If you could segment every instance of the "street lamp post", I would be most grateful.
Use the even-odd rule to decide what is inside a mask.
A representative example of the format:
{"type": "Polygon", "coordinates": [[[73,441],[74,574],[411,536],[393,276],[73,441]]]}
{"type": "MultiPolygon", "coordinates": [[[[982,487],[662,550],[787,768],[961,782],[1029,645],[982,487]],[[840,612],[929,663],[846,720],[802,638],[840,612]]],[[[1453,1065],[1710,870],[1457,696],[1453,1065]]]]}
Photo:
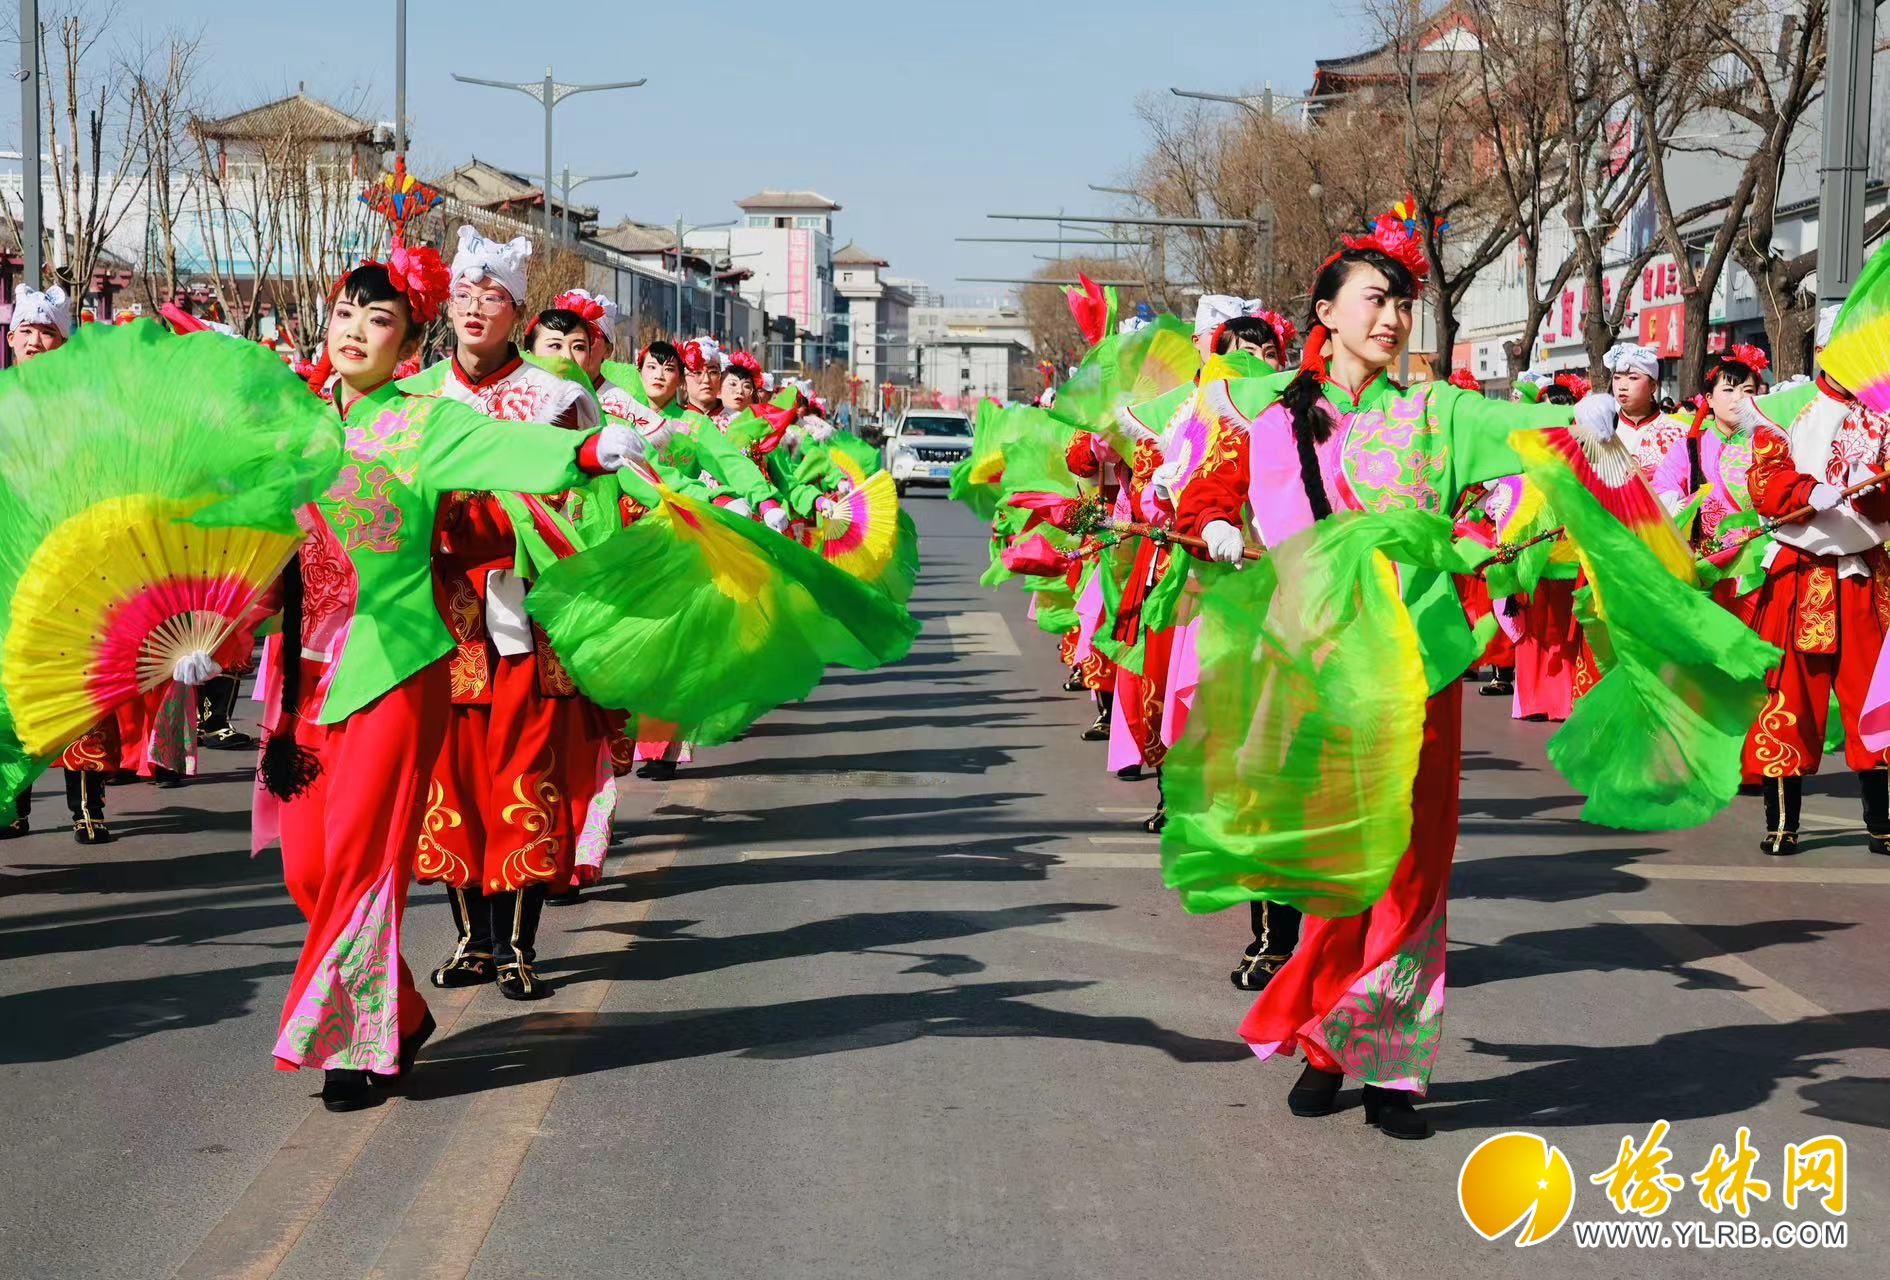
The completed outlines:
{"type": "Polygon", "coordinates": [[[1832,0],[1829,17],[1829,46],[1825,100],[1817,275],[1821,303],[1843,301],[1862,268],[1872,84],[1874,5],[1863,0],[1832,0]]]}
{"type": "Polygon", "coordinates": [[[43,223],[41,179],[41,139],[38,112],[39,80],[39,29],[36,0],[20,0],[20,67],[17,74],[21,87],[22,222],[20,227],[23,259],[22,283],[38,289],[43,283],[42,237],[43,223]]]}
{"type": "MultiPolygon", "coordinates": [[[[685,236],[695,231],[733,227],[733,219],[709,223],[689,225],[679,216],[675,228],[675,251],[677,256],[676,273],[675,320],[673,334],[680,341],[683,326],[682,301],[685,276],[684,264],[685,236]]],[[[711,262],[711,301],[714,295],[713,266],[711,262]]]]}
{"type": "Polygon", "coordinates": [[[542,82],[509,82],[473,77],[453,72],[453,78],[460,82],[516,91],[531,97],[542,105],[544,113],[544,237],[548,247],[552,242],[550,193],[554,179],[553,156],[553,115],[555,107],[565,99],[579,93],[609,90],[638,88],[648,82],[646,77],[631,81],[585,84],[569,84],[555,81],[552,69],[548,64],[542,82]]]}
{"type": "MultiPolygon", "coordinates": [[[[571,211],[571,192],[590,182],[613,180],[626,180],[638,177],[638,171],[634,171],[573,177],[571,169],[567,166],[563,169],[561,187],[563,204],[568,218],[571,211]]],[[[569,248],[574,238],[568,226],[564,241],[569,248]]]]}
{"type": "MultiPolygon", "coordinates": [[[[1260,196],[1252,223],[1256,235],[1257,277],[1262,297],[1270,303],[1272,299],[1273,271],[1272,210],[1266,194],[1270,171],[1266,146],[1260,148],[1259,186],[1260,196]]],[[[1227,103],[1237,106],[1262,121],[1272,121],[1275,109],[1273,89],[1269,81],[1264,88],[1258,106],[1248,97],[1171,88],[1171,93],[1179,97],[1227,103]]]]}

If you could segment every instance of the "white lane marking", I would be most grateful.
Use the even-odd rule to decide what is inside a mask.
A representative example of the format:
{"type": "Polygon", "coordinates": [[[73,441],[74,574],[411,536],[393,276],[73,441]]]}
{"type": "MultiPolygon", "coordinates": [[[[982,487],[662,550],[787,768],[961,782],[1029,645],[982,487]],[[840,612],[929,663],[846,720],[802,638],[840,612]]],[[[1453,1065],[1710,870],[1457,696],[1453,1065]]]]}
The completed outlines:
{"type": "Polygon", "coordinates": [[[1128,816],[1147,816],[1148,812],[1147,806],[1137,807],[1119,807],[1097,806],[1096,812],[1107,815],[1128,816]]]}
{"type": "Polygon", "coordinates": [[[1019,657],[1021,653],[1002,615],[996,612],[968,612],[949,616],[944,619],[953,651],[960,654],[1019,657]]]}
{"type": "Polygon", "coordinates": [[[738,858],[742,862],[806,858],[824,858],[841,856],[837,851],[827,850],[743,850],[738,858]]]}
{"type": "Polygon", "coordinates": [[[1617,910],[1612,914],[1624,923],[1647,929],[1658,945],[1691,968],[1715,973],[1740,983],[1743,989],[1731,992],[1777,1023],[1833,1018],[1830,1012],[1775,980],[1740,957],[1719,952],[1709,939],[1666,912],[1617,910]]]}
{"type": "Polygon", "coordinates": [[[1048,870],[1058,870],[1067,868],[1082,869],[1128,869],[1160,871],[1160,855],[1151,853],[1054,853],[1056,861],[1049,864],[1048,870]]]}
{"type": "Polygon", "coordinates": [[[1651,880],[1739,883],[1861,885],[1890,885],[1890,868],[1843,868],[1800,866],[1709,866],[1666,864],[1633,864],[1623,869],[1651,880]]]}
{"type": "Polygon", "coordinates": [[[1139,836],[1088,836],[1090,843],[1101,846],[1116,845],[1147,846],[1159,846],[1162,837],[1155,835],[1141,835],[1139,836]]]}
{"type": "Polygon", "coordinates": [[[1802,826],[1820,830],[1841,831],[1861,831],[1865,828],[1860,818],[1841,818],[1831,815],[1812,812],[1802,812],[1800,821],[1802,826]]]}

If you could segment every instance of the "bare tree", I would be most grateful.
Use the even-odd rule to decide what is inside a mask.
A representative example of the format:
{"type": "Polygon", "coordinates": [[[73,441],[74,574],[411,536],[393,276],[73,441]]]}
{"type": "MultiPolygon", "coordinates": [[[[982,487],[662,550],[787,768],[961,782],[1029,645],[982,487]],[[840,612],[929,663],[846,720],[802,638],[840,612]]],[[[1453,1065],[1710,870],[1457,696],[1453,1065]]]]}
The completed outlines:
{"type": "Polygon", "coordinates": [[[74,11],[54,15],[37,33],[45,90],[46,131],[54,153],[49,167],[55,198],[49,226],[51,273],[76,299],[89,292],[94,272],[139,192],[140,182],[131,165],[136,126],[127,98],[118,90],[123,78],[120,65],[100,66],[108,61],[99,45],[117,15],[112,6],[90,13],[74,11]]]}
{"type": "Polygon", "coordinates": [[[155,303],[171,298],[185,282],[178,246],[184,232],[184,214],[194,204],[197,169],[186,160],[192,148],[188,130],[189,112],[185,104],[195,91],[195,72],[201,49],[201,36],[169,35],[162,50],[131,70],[130,91],[136,130],[134,144],[147,205],[146,243],[139,259],[145,295],[155,303]]]}
{"type": "Polygon", "coordinates": [[[1768,257],[1779,174],[1795,127],[1814,96],[1824,64],[1825,0],[1805,0],[1798,18],[1806,30],[1800,40],[1785,42],[1777,71],[1767,68],[1747,45],[1763,42],[1773,8],[1758,0],[1599,0],[1602,16],[1595,33],[1622,76],[1632,116],[1643,143],[1660,244],[1677,264],[1681,283],[1684,345],[1678,376],[1682,387],[1698,386],[1704,366],[1713,295],[1729,259],[1742,238],[1757,243],[1751,251],[1768,287],[1779,284],[1759,259],[1768,257]],[[1678,207],[1670,174],[1672,157],[1686,150],[1707,150],[1738,165],[1732,188],[1693,208],[1678,207]],[[1762,187],[1767,188],[1762,231],[1746,226],[1762,187]],[[1701,219],[1714,211],[1722,215],[1710,235],[1696,230],[1701,219]],[[1685,145],[1695,137],[1708,143],[1703,148],[1685,145]]]}

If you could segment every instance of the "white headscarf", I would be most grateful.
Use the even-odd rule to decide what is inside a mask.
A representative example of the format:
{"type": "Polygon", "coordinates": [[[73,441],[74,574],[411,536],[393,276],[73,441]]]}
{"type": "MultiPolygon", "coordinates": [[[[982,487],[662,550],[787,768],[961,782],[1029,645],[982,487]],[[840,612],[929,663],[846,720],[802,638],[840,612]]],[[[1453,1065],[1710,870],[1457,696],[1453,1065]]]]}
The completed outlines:
{"type": "Polygon", "coordinates": [[[726,367],[727,361],[726,355],[718,342],[710,336],[701,336],[688,342],[685,347],[692,346],[696,348],[702,357],[705,370],[718,371],[726,367]]]}
{"type": "Polygon", "coordinates": [[[1653,347],[1629,343],[1620,343],[1608,351],[1603,358],[1603,366],[1611,373],[1627,371],[1639,372],[1658,382],[1659,376],[1659,355],[1653,347]]]}
{"type": "Polygon", "coordinates": [[[1206,294],[1201,297],[1197,305],[1194,324],[1194,332],[1197,336],[1209,333],[1234,318],[1259,315],[1264,309],[1264,303],[1257,299],[1244,299],[1230,295],[1206,294]]]}
{"type": "Polygon", "coordinates": [[[43,292],[24,285],[17,289],[14,295],[12,325],[41,325],[56,329],[62,337],[70,337],[72,321],[68,295],[61,287],[55,284],[43,292]]]}
{"type": "Polygon", "coordinates": [[[458,230],[459,247],[451,264],[451,283],[456,286],[463,281],[477,282],[486,278],[506,289],[516,304],[522,304],[526,291],[526,264],[534,249],[529,238],[521,236],[503,244],[487,239],[469,225],[462,225],[458,230]]]}
{"type": "Polygon", "coordinates": [[[1528,383],[1538,386],[1546,386],[1552,383],[1554,375],[1549,372],[1532,368],[1523,370],[1516,375],[1515,381],[1519,383],[1528,383]]]}

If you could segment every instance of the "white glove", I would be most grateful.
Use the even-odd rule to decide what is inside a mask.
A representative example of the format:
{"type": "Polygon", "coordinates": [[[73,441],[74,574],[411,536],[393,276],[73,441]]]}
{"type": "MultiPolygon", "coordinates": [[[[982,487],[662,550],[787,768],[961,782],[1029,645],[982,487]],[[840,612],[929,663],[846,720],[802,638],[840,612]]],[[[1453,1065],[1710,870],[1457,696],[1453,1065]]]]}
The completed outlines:
{"type": "Polygon", "coordinates": [[[1580,400],[1573,409],[1575,423],[1584,429],[1596,439],[1602,441],[1612,439],[1615,433],[1619,414],[1619,404],[1612,395],[1605,393],[1592,393],[1580,400]]]}
{"type": "Polygon", "coordinates": [[[836,500],[825,495],[815,498],[814,507],[816,514],[821,517],[831,517],[836,508],[836,500]]]}
{"type": "Polygon", "coordinates": [[[1833,509],[1838,506],[1843,499],[1843,490],[1823,482],[1814,485],[1807,500],[1814,512],[1822,513],[1833,509]]]}
{"type": "Polygon", "coordinates": [[[222,674],[223,669],[208,652],[201,650],[191,650],[179,656],[173,664],[173,680],[178,684],[188,686],[200,686],[222,674]]]}
{"type": "Polygon", "coordinates": [[[774,507],[762,514],[762,522],[771,530],[778,533],[785,533],[789,524],[789,516],[786,510],[780,507],[774,507]]]}
{"type": "Polygon", "coordinates": [[[1155,469],[1150,478],[1150,488],[1163,500],[1173,506],[1177,487],[1181,484],[1183,467],[1179,460],[1163,463],[1155,469]]]}
{"type": "Polygon", "coordinates": [[[807,435],[817,443],[824,443],[832,437],[836,429],[831,423],[824,419],[814,416],[808,416],[801,420],[807,435]]]}
{"type": "Polygon", "coordinates": [[[733,515],[747,517],[753,515],[753,509],[744,499],[736,498],[724,504],[724,509],[733,515]]]}
{"type": "Polygon", "coordinates": [[[645,443],[640,433],[633,427],[613,422],[599,429],[597,451],[599,462],[607,471],[614,472],[633,462],[642,460],[646,454],[645,443]]]}
{"type": "Polygon", "coordinates": [[[1221,563],[1234,565],[1238,568],[1244,564],[1246,545],[1241,531],[1234,525],[1225,521],[1212,521],[1202,530],[1202,539],[1205,544],[1209,559],[1221,563]]]}

